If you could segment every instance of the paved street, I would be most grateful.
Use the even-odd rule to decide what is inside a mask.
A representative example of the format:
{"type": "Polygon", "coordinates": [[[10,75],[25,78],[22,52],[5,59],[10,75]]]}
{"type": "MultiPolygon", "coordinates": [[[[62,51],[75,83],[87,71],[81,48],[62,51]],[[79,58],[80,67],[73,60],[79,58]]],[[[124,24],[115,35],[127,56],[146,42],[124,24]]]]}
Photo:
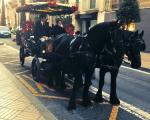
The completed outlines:
{"type": "MultiPolygon", "coordinates": [[[[70,82],[67,84],[67,89],[63,92],[59,92],[52,88],[48,88],[46,85],[37,83],[33,80],[31,75],[30,68],[32,58],[27,58],[25,63],[25,67],[21,67],[19,63],[18,51],[19,47],[13,42],[9,39],[0,39],[0,41],[5,43],[8,45],[0,45],[0,62],[4,68],[10,72],[20,84],[24,86],[30,94],[30,96],[25,93],[24,94],[32,104],[33,100],[31,100],[31,95],[35,99],[40,102],[43,107],[49,112],[53,114],[58,120],[117,120],[142,120],[142,119],[146,120],[150,120],[150,103],[149,105],[150,98],[149,94],[150,88],[150,74],[148,71],[134,70],[125,66],[120,67],[120,72],[117,79],[118,89],[117,89],[119,97],[121,100],[121,106],[111,106],[108,102],[108,97],[110,80],[110,76],[111,75],[107,74],[106,79],[104,91],[104,96],[106,101],[102,104],[98,104],[93,103],[92,107],[87,108],[83,108],[80,104],[81,94],[78,95],[77,106],[77,110],[75,111],[69,112],[66,110],[72,86],[70,82]]],[[[90,90],[91,92],[91,96],[92,98],[97,90],[98,80],[98,69],[95,69],[95,75],[96,79],[92,81],[93,85],[90,90]]],[[[145,61],[147,69],[149,69],[149,63],[148,61],[149,57],[144,54],[145,61]]],[[[37,104],[38,111],[46,118],[47,114],[43,114],[43,112],[37,104]]],[[[4,107],[0,105],[0,110],[4,107]]],[[[142,64],[142,67],[145,67],[144,64],[142,64]]],[[[2,119],[1,114],[0,115],[0,119],[2,119]]]]}

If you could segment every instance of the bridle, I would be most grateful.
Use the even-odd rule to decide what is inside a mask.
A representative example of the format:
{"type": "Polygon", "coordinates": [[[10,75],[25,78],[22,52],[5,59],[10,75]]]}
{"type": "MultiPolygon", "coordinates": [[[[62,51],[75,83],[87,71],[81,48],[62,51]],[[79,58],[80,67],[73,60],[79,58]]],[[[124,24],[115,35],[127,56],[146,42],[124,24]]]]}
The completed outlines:
{"type": "MultiPolygon", "coordinates": [[[[112,30],[114,31],[110,30],[108,33],[108,36],[111,38],[108,38],[111,46],[111,49],[109,45],[108,47],[108,43],[107,43],[102,51],[97,57],[99,60],[100,58],[99,59],[100,56],[104,57],[106,53],[108,55],[109,55],[114,62],[115,63],[119,62],[118,61],[118,59],[122,59],[123,59],[124,55],[123,57],[121,53],[121,58],[120,57],[119,55],[118,57],[117,50],[117,45],[123,45],[124,43],[122,42],[125,42],[121,39],[120,38],[118,42],[118,39],[117,41],[115,40],[119,38],[116,38],[116,36],[117,34],[115,33],[121,29],[116,29],[118,30],[112,30]]],[[[117,64],[111,65],[107,65],[102,63],[101,65],[100,63],[100,67],[105,67],[109,69],[114,69],[118,70],[118,68],[117,64]]],[[[123,47],[122,49],[124,49],[123,47]]]]}

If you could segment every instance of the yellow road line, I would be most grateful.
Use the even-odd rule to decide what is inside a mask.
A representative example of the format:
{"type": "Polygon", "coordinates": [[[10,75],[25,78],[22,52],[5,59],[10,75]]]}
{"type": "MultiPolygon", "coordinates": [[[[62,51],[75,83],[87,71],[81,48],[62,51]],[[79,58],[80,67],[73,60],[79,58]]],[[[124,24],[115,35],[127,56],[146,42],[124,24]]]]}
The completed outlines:
{"type": "Polygon", "coordinates": [[[109,119],[110,120],[116,120],[118,114],[119,106],[113,106],[112,109],[109,119]]]}
{"type": "Polygon", "coordinates": [[[25,85],[26,89],[27,87],[29,91],[33,94],[37,94],[38,92],[29,84],[22,78],[19,76],[15,76],[25,85]]]}
{"type": "MultiPolygon", "coordinates": [[[[42,84],[43,87],[51,91],[56,91],[54,89],[50,88],[46,85],[44,84],[42,84]]],[[[24,75],[22,76],[36,83],[36,81],[35,81],[29,76],[24,75]]]]}
{"type": "Polygon", "coordinates": [[[40,83],[38,83],[35,81],[30,77],[26,75],[21,75],[24,77],[34,82],[37,87],[40,91],[41,93],[45,93],[46,92],[44,88],[43,87],[44,85],[40,83]]]}
{"type": "Polygon", "coordinates": [[[35,82],[37,83],[35,83],[38,88],[39,89],[41,93],[45,93],[46,92],[45,89],[44,89],[42,84],[35,82]]]}
{"type": "Polygon", "coordinates": [[[69,98],[60,96],[54,96],[44,95],[38,94],[34,94],[35,96],[44,98],[55,99],[68,100],[69,100],[69,98]]]}

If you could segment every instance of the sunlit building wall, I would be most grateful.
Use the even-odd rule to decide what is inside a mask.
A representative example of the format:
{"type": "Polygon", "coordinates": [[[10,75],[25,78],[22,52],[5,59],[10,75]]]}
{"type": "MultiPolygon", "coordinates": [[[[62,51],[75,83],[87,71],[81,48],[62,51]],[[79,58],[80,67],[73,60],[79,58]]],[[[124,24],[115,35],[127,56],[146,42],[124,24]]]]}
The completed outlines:
{"type": "MultiPolygon", "coordinates": [[[[123,0],[79,0],[79,9],[78,13],[75,18],[76,19],[76,23],[79,23],[74,25],[77,26],[77,30],[78,29],[83,33],[87,32],[88,29],[92,26],[98,23],[106,21],[110,21],[114,19],[116,19],[116,11],[119,7],[123,0]]],[[[140,11],[141,17],[141,22],[139,23],[137,23],[137,29],[143,30],[145,31],[144,38],[147,46],[146,51],[150,51],[150,40],[149,42],[150,27],[149,23],[150,19],[150,0],[139,0],[140,11]]]]}

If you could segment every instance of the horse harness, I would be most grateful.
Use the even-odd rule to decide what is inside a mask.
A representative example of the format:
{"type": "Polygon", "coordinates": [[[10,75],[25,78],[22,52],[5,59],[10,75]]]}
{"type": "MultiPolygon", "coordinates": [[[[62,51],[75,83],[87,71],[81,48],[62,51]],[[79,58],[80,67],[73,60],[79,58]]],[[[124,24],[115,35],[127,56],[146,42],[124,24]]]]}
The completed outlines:
{"type": "MultiPolygon", "coordinates": [[[[113,32],[111,31],[108,32],[109,35],[107,35],[111,38],[109,39],[110,41],[110,46],[107,45],[109,44],[105,44],[105,45],[103,49],[99,54],[98,56],[97,54],[97,60],[98,58],[101,62],[103,58],[103,57],[107,56],[111,57],[111,60],[113,60],[113,63],[117,63],[118,61],[116,60],[120,59],[123,59],[123,57],[121,58],[118,56],[117,55],[117,50],[115,44],[116,46],[116,43],[113,38],[112,40],[112,37],[111,37],[114,31],[113,32]]],[[[117,69],[117,71],[119,67],[115,64],[111,65],[107,65],[102,62],[100,65],[100,67],[104,67],[110,69],[117,69]]],[[[121,45],[123,41],[120,41],[121,45]]]]}

